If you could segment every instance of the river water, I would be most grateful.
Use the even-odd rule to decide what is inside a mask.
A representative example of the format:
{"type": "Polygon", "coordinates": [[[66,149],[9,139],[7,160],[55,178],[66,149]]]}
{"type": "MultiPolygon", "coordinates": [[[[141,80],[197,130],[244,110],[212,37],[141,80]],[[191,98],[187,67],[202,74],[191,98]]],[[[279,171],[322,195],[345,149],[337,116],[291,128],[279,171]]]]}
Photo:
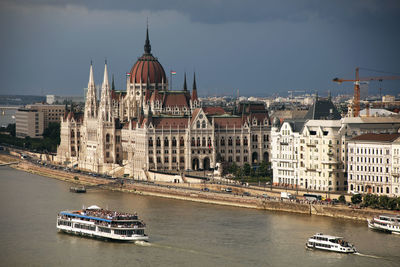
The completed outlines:
{"type": "Polygon", "coordinates": [[[400,266],[400,236],[381,233],[369,230],[366,224],[349,220],[221,206],[190,202],[101,190],[89,191],[85,194],[70,193],[68,183],[15,170],[8,167],[0,167],[0,266],[238,266],[400,266]],[[83,205],[88,206],[94,204],[106,208],[129,212],[137,211],[139,215],[146,223],[150,241],[147,246],[128,243],[109,242],[59,233],[56,229],[56,216],[59,211],[69,209],[80,209],[83,205]],[[306,250],[304,245],[308,237],[317,232],[342,236],[354,244],[363,255],[345,255],[327,252],[306,250]]]}

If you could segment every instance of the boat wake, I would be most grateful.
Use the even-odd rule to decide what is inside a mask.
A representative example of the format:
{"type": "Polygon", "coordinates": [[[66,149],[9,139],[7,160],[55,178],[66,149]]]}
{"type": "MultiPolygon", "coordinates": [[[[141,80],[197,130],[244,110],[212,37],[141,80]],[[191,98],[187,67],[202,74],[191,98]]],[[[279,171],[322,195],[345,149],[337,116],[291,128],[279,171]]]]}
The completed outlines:
{"type": "Polygon", "coordinates": [[[138,240],[140,241],[135,241],[135,243],[134,241],[135,245],[148,247],[148,246],[152,246],[150,245],[152,244],[146,241],[138,240]]]}
{"type": "Polygon", "coordinates": [[[357,255],[359,256],[372,258],[379,259],[383,257],[372,255],[364,254],[357,252],[352,254],[357,255]]]}

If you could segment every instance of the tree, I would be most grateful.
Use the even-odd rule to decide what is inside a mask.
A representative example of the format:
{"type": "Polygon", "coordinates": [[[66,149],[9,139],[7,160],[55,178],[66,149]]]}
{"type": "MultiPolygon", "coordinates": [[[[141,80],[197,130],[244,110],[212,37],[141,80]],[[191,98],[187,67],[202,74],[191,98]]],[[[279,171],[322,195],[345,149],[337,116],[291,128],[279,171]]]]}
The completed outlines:
{"type": "Polygon", "coordinates": [[[16,125],[15,123],[13,124],[8,124],[7,128],[6,129],[7,133],[8,131],[10,135],[14,137],[16,136],[16,125]]]}
{"type": "Polygon", "coordinates": [[[338,199],[339,202],[345,204],[346,202],[345,196],[344,195],[340,195],[338,199]]]}
{"type": "Polygon", "coordinates": [[[387,203],[387,209],[394,210],[397,208],[397,200],[394,198],[389,198],[389,199],[387,203]]]}
{"type": "Polygon", "coordinates": [[[387,209],[388,207],[389,197],[385,195],[381,195],[380,197],[379,195],[379,206],[382,208],[387,209]]]}
{"type": "Polygon", "coordinates": [[[245,176],[249,176],[251,172],[251,167],[249,163],[245,163],[243,167],[243,173],[245,176]]]}
{"type": "Polygon", "coordinates": [[[354,204],[358,204],[362,202],[362,195],[360,194],[356,194],[357,195],[353,195],[351,198],[351,202],[354,204]]]}

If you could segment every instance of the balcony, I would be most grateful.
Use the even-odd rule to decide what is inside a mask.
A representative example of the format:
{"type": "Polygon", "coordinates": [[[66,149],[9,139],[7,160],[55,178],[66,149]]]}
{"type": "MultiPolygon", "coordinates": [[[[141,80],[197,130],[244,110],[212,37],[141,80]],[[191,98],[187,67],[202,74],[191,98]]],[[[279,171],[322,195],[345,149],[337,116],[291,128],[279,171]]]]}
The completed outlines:
{"type": "Polygon", "coordinates": [[[286,142],[280,142],[280,145],[288,145],[288,143],[286,142]]]}
{"type": "Polygon", "coordinates": [[[399,177],[399,173],[393,172],[390,174],[394,177],[399,177]]]}
{"type": "Polygon", "coordinates": [[[312,143],[307,143],[307,145],[306,143],[307,147],[316,147],[316,144],[312,143]]]}

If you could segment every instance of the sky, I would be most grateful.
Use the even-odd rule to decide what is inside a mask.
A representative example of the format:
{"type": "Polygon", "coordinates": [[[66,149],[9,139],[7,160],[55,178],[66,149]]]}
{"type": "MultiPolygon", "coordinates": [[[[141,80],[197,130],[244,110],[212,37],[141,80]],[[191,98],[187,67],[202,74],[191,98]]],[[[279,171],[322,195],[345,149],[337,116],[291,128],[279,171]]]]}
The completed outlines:
{"type": "MultiPolygon", "coordinates": [[[[320,95],[327,95],[329,90],[334,94],[352,94],[352,82],[338,84],[331,82],[334,77],[353,79],[356,67],[388,72],[382,73],[364,69],[360,70],[360,77],[400,75],[400,1],[396,0],[199,0],[102,0],[0,0],[0,94],[47,95],[83,95],[83,88],[87,87],[90,61],[93,60],[96,84],[102,85],[105,58],[108,63],[109,77],[114,74],[117,89],[126,90],[125,74],[143,53],[147,19],[153,55],[157,57],[167,73],[173,70],[178,74],[172,78],[172,89],[182,89],[184,71],[191,85],[194,71],[199,95],[236,95],[237,90],[244,96],[272,96],[276,94],[286,95],[289,90],[316,92],[320,95]]],[[[370,94],[376,94],[381,87],[383,94],[400,94],[400,80],[368,83],[370,94]]]]}

